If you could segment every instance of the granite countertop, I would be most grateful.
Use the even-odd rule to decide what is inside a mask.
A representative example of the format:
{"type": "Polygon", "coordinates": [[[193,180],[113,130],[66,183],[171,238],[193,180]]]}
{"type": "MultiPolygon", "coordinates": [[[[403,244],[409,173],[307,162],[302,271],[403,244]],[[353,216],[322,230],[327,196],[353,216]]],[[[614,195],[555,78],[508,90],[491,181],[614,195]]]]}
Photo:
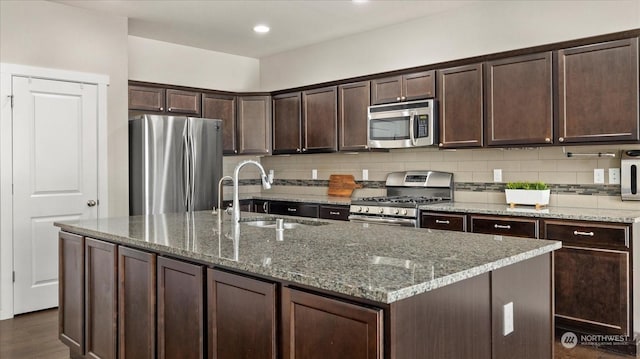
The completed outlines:
{"type": "MultiPolygon", "coordinates": [[[[240,224],[236,237],[230,219],[226,214],[222,221],[208,211],[201,212],[97,219],[54,223],[63,230],[169,255],[187,258],[212,265],[217,265],[383,303],[391,303],[561,248],[561,242],[413,228],[371,225],[289,217],[287,221],[307,224],[297,228],[284,230],[283,241],[276,240],[276,229],[255,227],[244,222],[240,224]]],[[[243,213],[243,220],[257,218],[255,213],[243,213]]],[[[260,218],[274,217],[264,214],[260,218]]]]}
{"type": "Polygon", "coordinates": [[[528,217],[561,219],[594,221],[628,223],[640,223],[640,210],[636,211],[604,209],[579,208],[563,207],[548,207],[537,210],[533,206],[511,208],[505,204],[468,203],[458,202],[452,203],[445,203],[425,205],[418,207],[422,210],[461,213],[470,213],[517,216],[528,217]]]}

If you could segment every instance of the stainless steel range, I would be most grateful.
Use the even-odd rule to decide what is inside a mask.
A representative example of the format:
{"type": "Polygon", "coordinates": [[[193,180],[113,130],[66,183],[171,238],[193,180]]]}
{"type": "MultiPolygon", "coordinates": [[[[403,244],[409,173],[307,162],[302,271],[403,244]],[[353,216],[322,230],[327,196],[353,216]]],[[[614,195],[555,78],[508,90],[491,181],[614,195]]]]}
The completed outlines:
{"type": "Polygon", "coordinates": [[[358,222],[417,227],[418,223],[418,205],[440,202],[451,202],[453,198],[453,174],[448,172],[428,171],[408,171],[404,172],[393,172],[388,175],[386,181],[387,196],[354,199],[351,203],[349,221],[358,222]]]}

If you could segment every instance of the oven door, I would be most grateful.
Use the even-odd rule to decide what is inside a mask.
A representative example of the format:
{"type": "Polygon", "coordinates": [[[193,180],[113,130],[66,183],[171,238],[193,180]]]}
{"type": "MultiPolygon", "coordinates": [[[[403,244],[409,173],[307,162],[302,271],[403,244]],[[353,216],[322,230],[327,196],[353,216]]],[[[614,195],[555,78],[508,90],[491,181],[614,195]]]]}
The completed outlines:
{"type": "Polygon", "coordinates": [[[417,220],[414,218],[398,218],[388,217],[370,216],[353,214],[348,217],[350,222],[359,223],[377,224],[384,225],[398,226],[411,227],[417,227],[417,220]]]}

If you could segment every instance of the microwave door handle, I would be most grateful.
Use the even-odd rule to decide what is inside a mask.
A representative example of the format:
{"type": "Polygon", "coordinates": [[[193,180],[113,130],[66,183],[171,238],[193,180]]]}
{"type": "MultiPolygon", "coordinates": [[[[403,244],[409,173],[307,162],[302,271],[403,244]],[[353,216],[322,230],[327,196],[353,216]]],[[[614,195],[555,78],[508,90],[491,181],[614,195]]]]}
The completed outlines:
{"type": "Polygon", "coordinates": [[[415,131],[414,127],[415,121],[415,112],[411,112],[410,114],[409,131],[410,139],[412,143],[412,145],[416,146],[417,144],[417,142],[415,136],[415,131]]]}

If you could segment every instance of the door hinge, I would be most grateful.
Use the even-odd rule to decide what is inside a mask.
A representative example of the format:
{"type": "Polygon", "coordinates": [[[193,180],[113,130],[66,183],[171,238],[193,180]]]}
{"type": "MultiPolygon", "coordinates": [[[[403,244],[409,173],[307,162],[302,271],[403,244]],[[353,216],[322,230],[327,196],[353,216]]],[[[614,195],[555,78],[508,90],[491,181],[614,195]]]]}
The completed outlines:
{"type": "Polygon", "coordinates": [[[15,282],[15,271],[13,271],[12,274],[12,280],[14,284],[15,282]]]}

